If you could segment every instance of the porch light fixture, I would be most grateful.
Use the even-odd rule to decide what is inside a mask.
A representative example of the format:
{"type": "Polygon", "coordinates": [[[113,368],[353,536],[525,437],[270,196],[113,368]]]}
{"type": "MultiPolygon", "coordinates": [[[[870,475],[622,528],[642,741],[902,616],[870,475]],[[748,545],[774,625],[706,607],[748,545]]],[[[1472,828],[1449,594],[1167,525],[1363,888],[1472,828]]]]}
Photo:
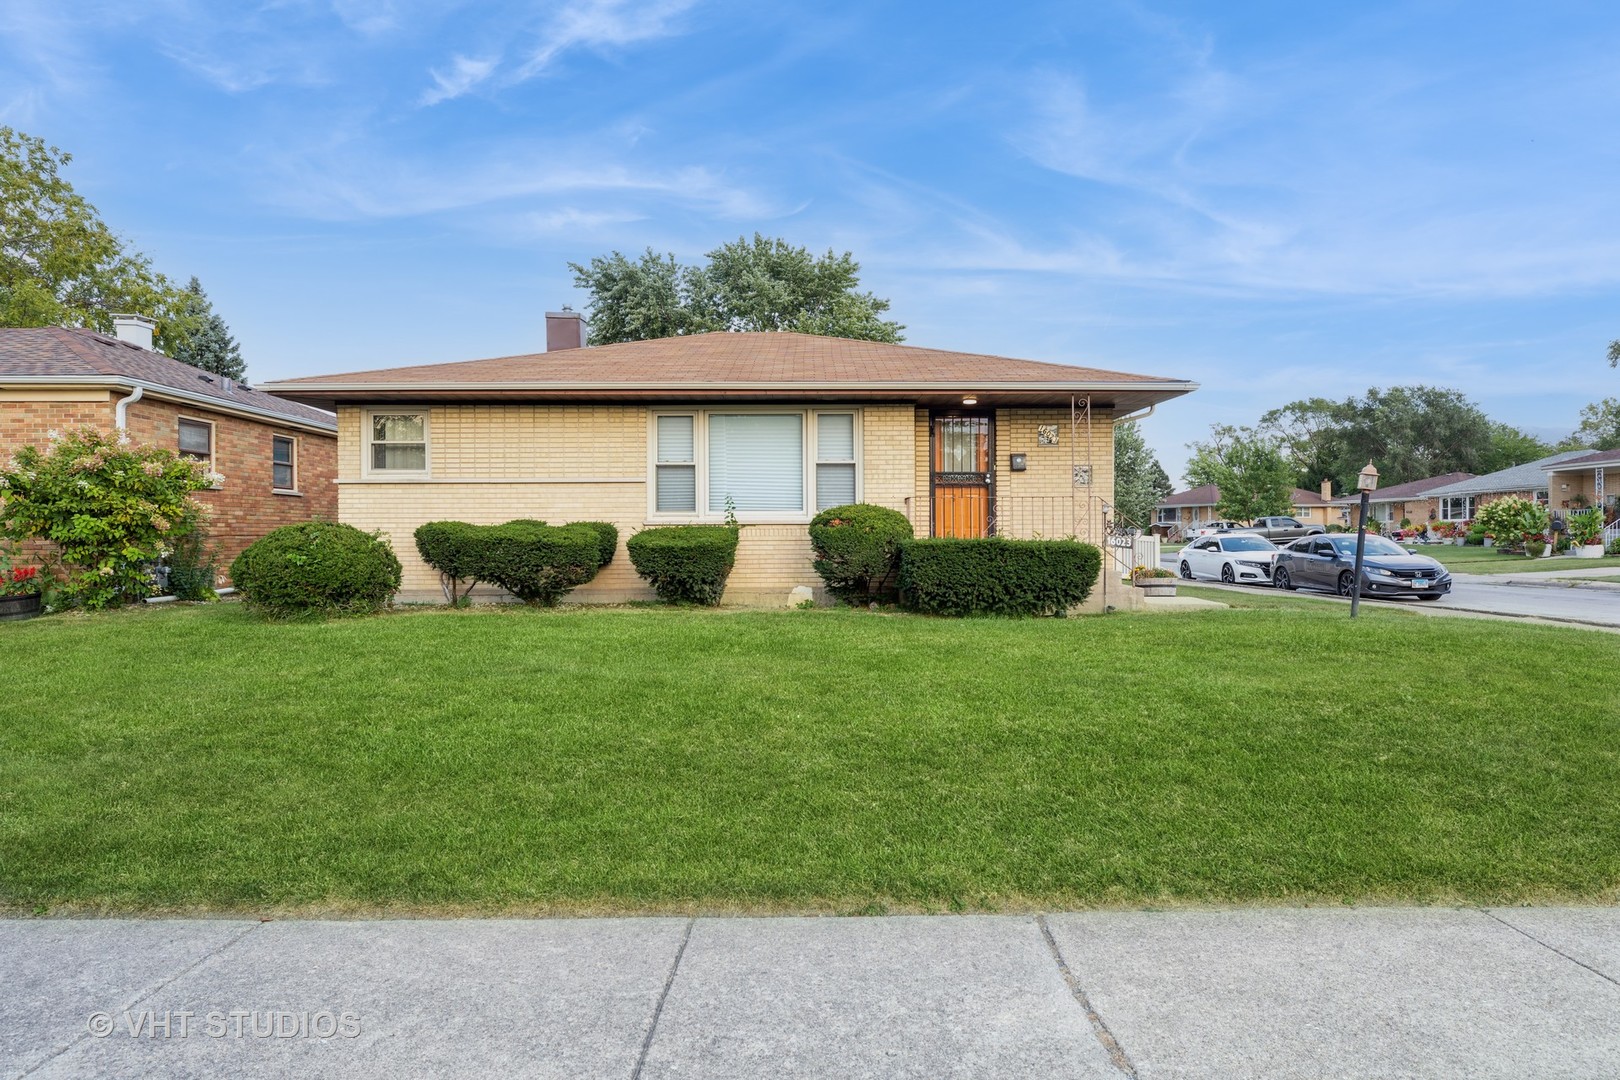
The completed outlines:
{"type": "Polygon", "coordinates": [[[962,400],[962,404],[965,406],[972,406],[976,405],[978,399],[974,396],[965,396],[962,400]]]}
{"type": "Polygon", "coordinates": [[[1355,618],[1358,613],[1361,593],[1367,518],[1369,510],[1370,494],[1377,488],[1378,471],[1370,460],[1358,476],[1357,486],[1361,494],[1356,553],[1351,601],[1351,619],[1355,618]]]}

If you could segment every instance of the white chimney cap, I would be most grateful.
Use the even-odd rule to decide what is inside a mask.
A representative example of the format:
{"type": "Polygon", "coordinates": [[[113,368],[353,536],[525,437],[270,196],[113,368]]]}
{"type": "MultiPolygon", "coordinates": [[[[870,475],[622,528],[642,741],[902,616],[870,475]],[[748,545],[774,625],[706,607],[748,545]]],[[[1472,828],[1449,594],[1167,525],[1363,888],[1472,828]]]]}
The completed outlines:
{"type": "Polygon", "coordinates": [[[153,336],[156,326],[155,320],[139,314],[112,314],[115,335],[120,341],[133,344],[147,350],[153,349],[153,336]]]}

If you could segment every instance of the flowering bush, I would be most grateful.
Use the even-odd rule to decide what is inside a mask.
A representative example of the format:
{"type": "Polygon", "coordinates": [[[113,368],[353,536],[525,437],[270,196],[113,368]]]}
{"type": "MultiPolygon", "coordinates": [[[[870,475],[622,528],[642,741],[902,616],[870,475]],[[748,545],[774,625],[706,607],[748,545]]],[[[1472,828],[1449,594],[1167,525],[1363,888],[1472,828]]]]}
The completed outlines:
{"type": "Polygon", "coordinates": [[[200,463],[164,449],[133,444],[123,431],[114,436],[88,426],[65,434],[53,433],[47,448],[22,447],[8,468],[0,469],[0,532],[14,540],[50,540],[62,569],[61,597],[89,608],[102,608],[147,595],[153,589],[145,565],[167,555],[175,541],[199,525],[203,509],[191,493],[213,486],[220,478],[200,463]]]}

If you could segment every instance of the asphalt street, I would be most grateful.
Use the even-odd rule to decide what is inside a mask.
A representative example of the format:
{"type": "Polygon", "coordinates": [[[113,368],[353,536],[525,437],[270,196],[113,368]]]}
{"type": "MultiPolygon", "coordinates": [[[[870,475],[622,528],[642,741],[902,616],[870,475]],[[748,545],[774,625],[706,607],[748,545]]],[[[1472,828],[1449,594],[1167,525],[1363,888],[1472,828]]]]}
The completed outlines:
{"type": "MultiPolygon", "coordinates": [[[[1369,603],[1463,613],[1539,618],[1620,628],[1620,568],[1583,569],[1576,567],[1556,571],[1489,575],[1454,574],[1452,592],[1438,600],[1363,598],[1363,604],[1369,603]],[[1611,583],[1576,580],[1576,576],[1613,579],[1611,583]]],[[[1298,590],[1292,595],[1344,602],[1328,594],[1309,590],[1298,590]]],[[[1175,570],[1177,562],[1174,552],[1161,555],[1161,565],[1175,570]]],[[[1213,584],[1220,588],[1219,582],[1198,581],[1199,586],[1213,584]]],[[[1234,586],[1247,591],[1262,586],[1234,586]]]]}
{"type": "Polygon", "coordinates": [[[1313,908],[979,916],[330,921],[40,919],[0,921],[0,1074],[9,1077],[650,1077],[1107,1078],[1613,1077],[1620,1074],[1620,908],[1313,908]]]}

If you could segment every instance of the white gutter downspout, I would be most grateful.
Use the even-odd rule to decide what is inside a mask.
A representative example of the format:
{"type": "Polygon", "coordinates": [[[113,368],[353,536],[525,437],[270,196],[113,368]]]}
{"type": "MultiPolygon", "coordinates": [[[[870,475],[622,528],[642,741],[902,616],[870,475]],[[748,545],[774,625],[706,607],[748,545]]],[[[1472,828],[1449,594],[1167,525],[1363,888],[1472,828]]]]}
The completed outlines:
{"type": "Polygon", "coordinates": [[[1156,411],[1156,403],[1148,406],[1146,411],[1115,418],[1115,424],[1130,422],[1150,417],[1156,411]]]}
{"type": "Polygon", "coordinates": [[[144,392],[144,388],[138,384],[133,387],[132,393],[118,402],[115,411],[115,426],[118,431],[127,431],[127,410],[130,405],[142,399],[144,392]]]}

